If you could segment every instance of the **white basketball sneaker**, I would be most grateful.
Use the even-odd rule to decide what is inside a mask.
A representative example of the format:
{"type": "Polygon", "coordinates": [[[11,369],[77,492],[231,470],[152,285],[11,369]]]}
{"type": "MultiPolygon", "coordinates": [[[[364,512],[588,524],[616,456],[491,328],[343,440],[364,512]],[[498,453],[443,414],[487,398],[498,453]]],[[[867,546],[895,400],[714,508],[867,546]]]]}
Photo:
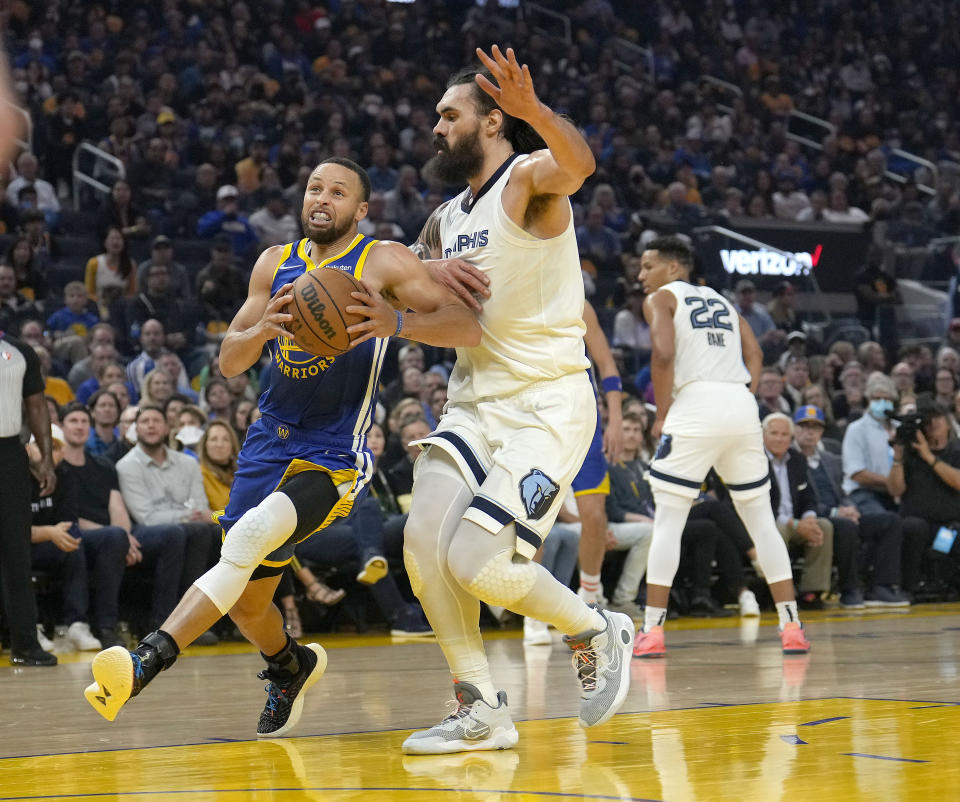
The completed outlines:
{"type": "Polygon", "coordinates": [[[635,630],[632,619],[627,615],[606,610],[599,610],[606,621],[606,627],[602,630],[592,630],[573,636],[564,636],[564,641],[573,651],[573,664],[577,671],[581,686],[579,724],[586,728],[604,723],[617,712],[628,694],[630,678],[630,666],[635,630]]]}
{"type": "Polygon", "coordinates": [[[505,691],[499,691],[497,695],[498,706],[494,707],[485,702],[477,688],[469,683],[455,682],[456,710],[436,726],[412,734],[403,742],[402,749],[405,754],[445,754],[470,751],[507,749],[516,745],[519,737],[507,710],[507,697],[505,691]]]}

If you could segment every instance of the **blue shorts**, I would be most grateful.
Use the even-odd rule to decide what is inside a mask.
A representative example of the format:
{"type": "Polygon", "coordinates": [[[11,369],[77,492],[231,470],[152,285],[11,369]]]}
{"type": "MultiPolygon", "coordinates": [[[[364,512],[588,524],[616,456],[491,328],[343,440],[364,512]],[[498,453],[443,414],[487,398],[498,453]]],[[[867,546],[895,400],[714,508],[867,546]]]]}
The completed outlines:
{"type": "MultiPolygon", "coordinates": [[[[227,507],[217,518],[225,534],[238,519],[292,477],[304,471],[317,470],[326,472],[340,492],[340,498],[323,521],[318,521],[310,535],[330,524],[334,519],[348,515],[354,503],[365,490],[369,478],[372,459],[368,451],[352,451],[343,446],[353,444],[345,438],[335,444],[321,432],[298,430],[268,416],[263,416],[251,426],[241,449],[227,507]]],[[[264,559],[260,565],[270,568],[281,568],[292,560],[295,544],[292,539],[264,559]]]]}
{"type": "Polygon", "coordinates": [[[588,452],[578,473],[571,484],[575,495],[599,494],[608,495],[610,486],[609,482],[608,465],[603,452],[602,429],[598,412],[596,428],[588,452]]]}

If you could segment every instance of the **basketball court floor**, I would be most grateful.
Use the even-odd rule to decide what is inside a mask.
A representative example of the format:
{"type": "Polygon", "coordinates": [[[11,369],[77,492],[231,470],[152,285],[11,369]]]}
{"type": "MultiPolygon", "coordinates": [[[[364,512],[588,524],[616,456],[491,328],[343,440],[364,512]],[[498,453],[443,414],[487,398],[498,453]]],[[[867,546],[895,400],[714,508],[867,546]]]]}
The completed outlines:
{"type": "Polygon", "coordinates": [[[632,687],[622,711],[605,725],[586,732],[576,724],[577,690],[568,650],[556,638],[552,647],[524,647],[518,631],[488,632],[488,650],[497,680],[506,688],[521,740],[516,750],[431,757],[403,756],[399,747],[409,731],[437,723],[451,694],[448,673],[435,642],[392,641],[388,636],[324,635],[330,661],[325,677],[313,688],[294,738],[258,742],[253,734],[265,697],[255,673],[263,666],[251,647],[238,644],[192,649],[109,724],[96,715],[82,698],[92,654],[67,658],[55,669],[13,669],[0,661],[0,800],[224,800],[393,800],[407,802],[562,800],[645,800],[718,802],[960,800],[960,605],[922,606],[902,612],[825,612],[806,616],[814,650],[807,657],[782,657],[772,615],[743,625],[739,619],[673,622],[668,627],[668,657],[660,661],[632,661],[632,687]]]}

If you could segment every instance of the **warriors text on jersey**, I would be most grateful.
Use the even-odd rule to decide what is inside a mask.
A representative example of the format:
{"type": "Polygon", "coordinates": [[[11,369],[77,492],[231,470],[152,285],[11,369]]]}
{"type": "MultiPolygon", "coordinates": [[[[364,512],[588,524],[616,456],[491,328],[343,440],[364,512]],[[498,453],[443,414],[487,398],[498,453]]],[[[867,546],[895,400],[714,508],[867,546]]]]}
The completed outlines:
{"type": "Polygon", "coordinates": [[[674,281],[661,288],[673,294],[676,299],[676,309],[673,316],[675,348],[673,397],[687,384],[698,381],[744,384],[750,383],[751,377],[743,361],[738,312],[724,297],[709,287],[697,286],[681,281],[674,281]]]}
{"type": "Polygon", "coordinates": [[[456,257],[466,260],[485,273],[489,279],[490,298],[485,301],[479,319],[484,334],[480,346],[457,349],[457,361],[449,383],[449,398],[455,401],[468,401],[514,394],[533,384],[582,371],[588,366],[582,339],[586,327],[582,319],[584,296],[572,211],[567,229],[557,237],[542,240],[531,235],[511,220],[502,206],[501,197],[513,169],[525,156],[515,154],[498,169],[474,198],[468,188],[448,204],[441,216],[440,235],[444,258],[456,257]]]}
{"type": "MultiPolygon", "coordinates": [[[[388,339],[371,339],[335,358],[316,356],[300,350],[288,337],[269,341],[270,364],[262,376],[266,388],[259,401],[262,417],[251,426],[242,446],[227,508],[219,520],[226,532],[245,511],[255,506],[291,476],[305,470],[327,471],[342,497],[318,528],[348,513],[372,476],[372,457],[365,442],[375,409],[379,377],[388,339]]],[[[339,269],[360,279],[367,254],[375,241],[358,234],[345,251],[319,263],[311,257],[311,240],[305,239],[285,245],[269,291],[272,297],[280,287],[312,269],[339,269]]],[[[282,568],[292,557],[294,544],[287,543],[262,562],[271,569],[282,568]]]]}
{"type": "MultiPolygon", "coordinates": [[[[266,374],[267,388],[259,400],[261,412],[291,426],[308,430],[329,439],[330,444],[353,450],[361,449],[374,412],[378,379],[387,344],[387,339],[370,340],[338,357],[320,357],[300,350],[290,338],[282,337],[269,342],[270,366],[266,374]]],[[[285,246],[271,286],[271,296],[284,284],[291,283],[306,271],[314,269],[338,269],[360,278],[369,249],[376,241],[358,234],[347,250],[329,259],[316,263],[311,257],[311,242],[308,238],[285,246]]]]}

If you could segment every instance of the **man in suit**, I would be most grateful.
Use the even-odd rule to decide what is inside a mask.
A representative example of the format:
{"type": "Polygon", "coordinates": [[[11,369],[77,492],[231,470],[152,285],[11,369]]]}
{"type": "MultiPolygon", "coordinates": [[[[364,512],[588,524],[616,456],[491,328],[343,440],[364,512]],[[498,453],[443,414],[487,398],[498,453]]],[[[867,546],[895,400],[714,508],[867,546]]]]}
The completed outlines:
{"type": "Polygon", "coordinates": [[[834,529],[830,520],[818,516],[816,493],[809,480],[807,461],[803,454],[790,448],[795,425],[789,416],[776,412],[766,416],[762,423],[764,444],[770,464],[771,478],[771,501],[778,528],[788,547],[802,545],[804,551],[805,563],[799,586],[798,605],[804,609],[823,609],[822,594],[830,589],[834,529]]]}
{"type": "Polygon", "coordinates": [[[834,550],[839,573],[841,607],[858,609],[864,607],[909,606],[909,599],[899,588],[901,576],[901,557],[903,534],[900,516],[891,512],[861,513],[841,488],[843,471],[841,457],[822,448],[821,441],[825,427],[825,415],[819,407],[812,405],[800,406],[795,414],[795,447],[806,457],[810,481],[818,495],[818,515],[830,519],[834,527],[834,550]],[[874,569],[873,586],[864,598],[859,589],[858,564],[860,542],[866,545],[874,569]]]}

